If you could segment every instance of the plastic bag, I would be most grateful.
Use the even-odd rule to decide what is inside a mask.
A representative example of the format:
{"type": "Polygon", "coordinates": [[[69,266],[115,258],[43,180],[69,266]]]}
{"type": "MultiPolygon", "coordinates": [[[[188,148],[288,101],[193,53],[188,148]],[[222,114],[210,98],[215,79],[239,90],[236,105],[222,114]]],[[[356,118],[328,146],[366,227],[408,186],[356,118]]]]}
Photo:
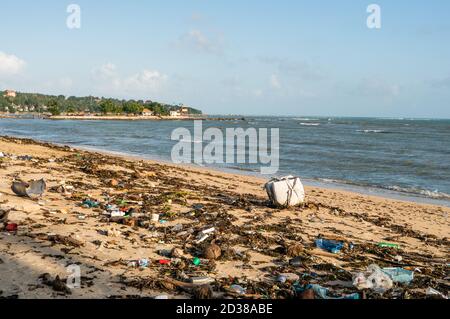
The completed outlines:
{"type": "Polygon", "coordinates": [[[360,290],[365,289],[370,289],[378,293],[383,293],[393,287],[393,282],[389,275],[382,271],[382,270],[377,264],[372,264],[367,268],[366,272],[357,273],[353,280],[353,284],[356,288],[360,290]]]}

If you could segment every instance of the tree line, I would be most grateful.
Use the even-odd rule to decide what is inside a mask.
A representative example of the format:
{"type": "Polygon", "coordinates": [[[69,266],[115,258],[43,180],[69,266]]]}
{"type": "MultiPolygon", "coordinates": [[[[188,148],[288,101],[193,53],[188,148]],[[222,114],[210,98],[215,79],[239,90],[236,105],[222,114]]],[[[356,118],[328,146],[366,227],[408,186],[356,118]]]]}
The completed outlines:
{"type": "MultiPolygon", "coordinates": [[[[100,98],[92,96],[81,97],[58,95],[51,95],[17,92],[15,97],[6,97],[4,92],[0,92],[0,112],[8,112],[12,113],[23,112],[50,113],[53,115],[70,114],[91,113],[114,114],[114,115],[127,114],[137,115],[142,113],[145,108],[151,111],[156,115],[161,116],[169,115],[171,110],[178,110],[181,106],[159,103],[160,102],[137,100],[123,100],[108,98],[100,98]]],[[[188,108],[190,114],[201,114],[201,111],[193,108],[188,108]]]]}

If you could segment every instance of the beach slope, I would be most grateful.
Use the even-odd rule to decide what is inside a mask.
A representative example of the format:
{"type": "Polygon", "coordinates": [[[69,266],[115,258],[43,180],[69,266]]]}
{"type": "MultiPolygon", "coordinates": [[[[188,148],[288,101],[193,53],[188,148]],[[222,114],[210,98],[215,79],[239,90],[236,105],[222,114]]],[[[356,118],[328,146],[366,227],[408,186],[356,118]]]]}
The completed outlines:
{"type": "Polygon", "coordinates": [[[9,212],[6,223],[18,225],[17,232],[0,231],[0,297],[39,298],[90,298],[149,297],[164,294],[176,298],[198,296],[190,282],[198,276],[212,278],[213,297],[239,297],[229,286],[237,283],[246,288],[245,298],[298,298],[291,283],[278,283],[274,281],[280,273],[288,273],[303,284],[316,283],[331,289],[337,294],[358,292],[351,284],[353,275],[374,263],[382,267],[398,267],[415,270],[415,280],[407,287],[401,285],[381,296],[368,291],[366,296],[376,298],[423,298],[429,286],[444,292],[448,284],[447,271],[449,244],[449,208],[387,199],[348,192],[308,187],[306,206],[285,210],[275,209],[268,205],[262,179],[191,167],[186,167],[61,147],[29,140],[1,137],[0,142],[0,197],[1,209],[9,212]],[[47,182],[47,190],[40,199],[19,197],[11,191],[12,180],[30,181],[42,178],[47,182]],[[81,288],[58,289],[52,278],[59,276],[63,282],[71,273],[66,268],[71,265],[79,265],[81,272],[81,288]],[[345,245],[339,254],[331,254],[315,247],[314,240],[320,237],[341,240],[345,245]],[[205,250],[212,241],[220,247],[221,253],[216,260],[205,259],[205,250]],[[112,218],[106,212],[114,209],[127,213],[127,217],[112,218]],[[379,242],[397,243],[401,249],[378,247],[379,242]],[[212,229],[207,238],[200,242],[202,231],[212,229]],[[131,261],[149,262],[139,269],[131,261]],[[153,214],[160,214],[158,223],[151,220],[153,214]],[[192,263],[194,257],[200,257],[200,265],[192,263]],[[288,262],[296,256],[300,257],[294,265],[288,262]]]}

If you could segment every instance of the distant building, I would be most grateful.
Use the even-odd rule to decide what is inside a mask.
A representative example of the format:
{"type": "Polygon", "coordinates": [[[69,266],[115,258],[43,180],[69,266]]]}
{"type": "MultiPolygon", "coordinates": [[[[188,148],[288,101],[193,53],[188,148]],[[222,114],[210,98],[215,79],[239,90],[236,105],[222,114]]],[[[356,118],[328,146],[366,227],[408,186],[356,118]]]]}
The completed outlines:
{"type": "Polygon", "coordinates": [[[189,115],[189,108],[184,106],[182,107],[181,107],[179,112],[180,112],[181,115],[186,116],[184,115],[189,115]]]}
{"type": "Polygon", "coordinates": [[[17,94],[16,95],[16,91],[10,90],[6,90],[4,94],[4,97],[10,97],[15,98],[17,94]]]}
{"type": "Polygon", "coordinates": [[[180,111],[170,111],[170,116],[173,117],[177,117],[181,116],[180,111]]]}
{"type": "Polygon", "coordinates": [[[152,111],[146,108],[144,109],[143,110],[141,114],[143,116],[153,116],[154,114],[152,111]]]}

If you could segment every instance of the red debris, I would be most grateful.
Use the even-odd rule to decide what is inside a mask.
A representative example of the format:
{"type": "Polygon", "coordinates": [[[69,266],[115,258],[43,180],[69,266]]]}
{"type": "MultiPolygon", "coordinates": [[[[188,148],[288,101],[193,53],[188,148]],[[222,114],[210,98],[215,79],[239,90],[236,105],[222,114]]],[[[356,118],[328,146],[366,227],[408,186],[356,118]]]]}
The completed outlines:
{"type": "Polygon", "coordinates": [[[18,227],[18,225],[14,223],[9,223],[11,224],[7,224],[6,229],[5,227],[6,231],[10,232],[14,232],[17,231],[18,227]]]}

